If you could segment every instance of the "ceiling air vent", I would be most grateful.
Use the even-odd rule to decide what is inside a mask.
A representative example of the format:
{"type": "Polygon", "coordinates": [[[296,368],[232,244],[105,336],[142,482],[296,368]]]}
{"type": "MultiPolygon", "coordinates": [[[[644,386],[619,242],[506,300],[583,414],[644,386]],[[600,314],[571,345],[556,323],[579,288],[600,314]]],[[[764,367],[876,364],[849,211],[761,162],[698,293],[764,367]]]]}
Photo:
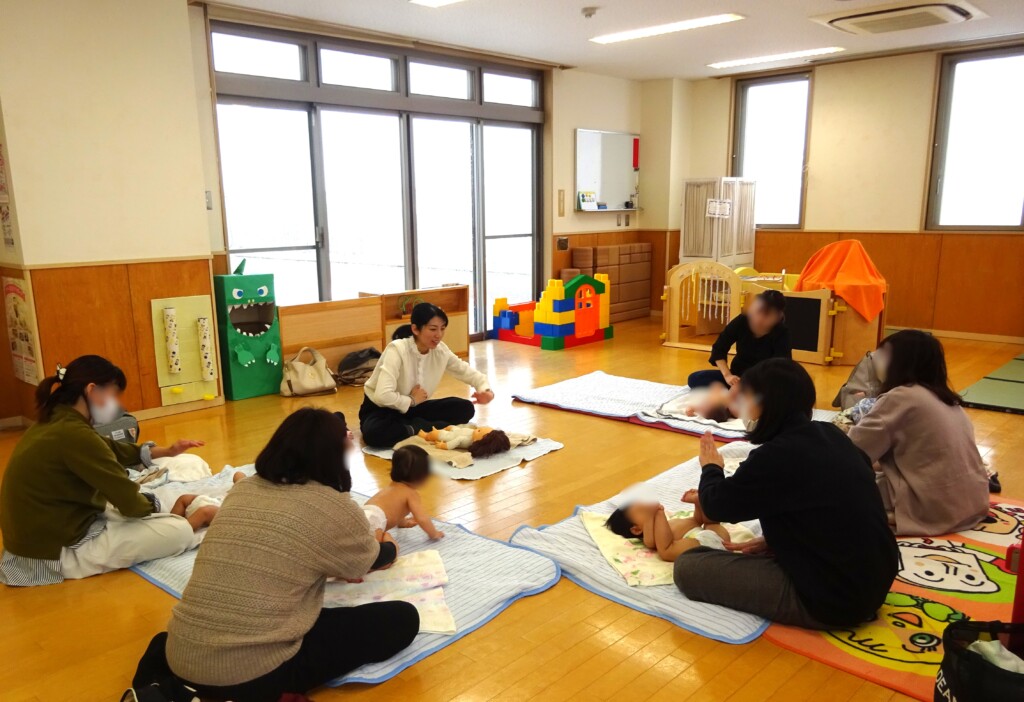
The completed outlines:
{"type": "Polygon", "coordinates": [[[947,2],[906,2],[863,8],[853,12],[841,12],[812,18],[814,21],[848,33],[866,35],[945,25],[955,24],[987,16],[969,3],[952,0],[947,2]]]}

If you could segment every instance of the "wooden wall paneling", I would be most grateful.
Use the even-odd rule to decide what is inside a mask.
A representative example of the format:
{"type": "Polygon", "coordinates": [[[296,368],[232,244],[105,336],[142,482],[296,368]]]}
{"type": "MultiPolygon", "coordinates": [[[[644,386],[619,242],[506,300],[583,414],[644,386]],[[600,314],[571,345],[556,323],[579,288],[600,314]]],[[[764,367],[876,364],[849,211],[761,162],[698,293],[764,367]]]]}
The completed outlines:
{"type": "Polygon", "coordinates": [[[771,230],[757,229],[756,234],[754,267],[761,272],[780,272],[784,269],[789,273],[799,273],[812,254],[823,246],[839,240],[839,233],[809,232],[794,230],[771,230]]]}
{"type": "Polygon", "coordinates": [[[31,274],[44,371],[51,374],[58,362],[66,364],[77,357],[88,354],[101,355],[117,365],[124,371],[128,384],[123,400],[127,411],[137,410],[143,407],[135,324],[132,313],[131,294],[127,265],[104,265],[32,270],[31,274]]]}
{"type": "Polygon", "coordinates": [[[228,255],[224,253],[215,253],[212,257],[212,275],[225,275],[230,273],[228,261],[228,255]]]}
{"type": "Polygon", "coordinates": [[[652,244],[651,273],[651,310],[660,312],[663,308],[662,296],[665,283],[666,273],[670,266],[669,259],[668,242],[671,236],[671,232],[666,230],[641,230],[640,235],[640,242],[652,244]]]}
{"type": "Polygon", "coordinates": [[[1016,337],[1024,337],[1024,236],[1017,234],[943,233],[941,239],[941,254],[938,266],[938,283],[935,296],[934,329],[1016,337]]]}
{"type": "Polygon", "coordinates": [[[938,283],[939,261],[942,238],[940,234],[908,233],[840,233],[840,239],[855,239],[861,242],[889,285],[887,300],[887,322],[895,326],[932,329],[934,321],[936,288],[938,283]]]}
{"type": "MultiPolygon", "coordinates": [[[[144,408],[162,407],[163,403],[158,379],[153,334],[151,300],[161,298],[206,295],[212,296],[211,263],[207,260],[185,260],[147,263],[129,263],[127,267],[133,325],[139,372],[139,384],[144,408]]],[[[216,322],[211,318],[211,324],[216,335],[216,322]]]]}

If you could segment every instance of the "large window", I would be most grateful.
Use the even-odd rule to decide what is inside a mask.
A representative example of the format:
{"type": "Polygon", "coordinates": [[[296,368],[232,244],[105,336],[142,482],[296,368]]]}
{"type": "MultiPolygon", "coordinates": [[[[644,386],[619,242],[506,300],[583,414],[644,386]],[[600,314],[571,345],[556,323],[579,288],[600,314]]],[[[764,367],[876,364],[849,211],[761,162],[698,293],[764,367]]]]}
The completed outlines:
{"type": "Polygon", "coordinates": [[[756,179],[755,200],[755,224],[761,227],[798,228],[802,222],[807,125],[810,75],[803,73],[737,81],[732,175],[756,179]]]}
{"type": "Polygon", "coordinates": [[[531,300],[536,292],[538,236],[538,156],[541,121],[539,74],[533,71],[290,33],[215,23],[212,43],[218,95],[217,113],[230,265],[247,258],[247,271],[274,273],[279,303],[294,304],[449,284],[470,285],[470,331],[484,331],[493,299],[531,300]]]}
{"type": "Polygon", "coordinates": [[[944,59],[940,88],[927,223],[929,228],[1024,229],[1024,67],[1024,47],[1011,48],[950,55],[944,59]]]}

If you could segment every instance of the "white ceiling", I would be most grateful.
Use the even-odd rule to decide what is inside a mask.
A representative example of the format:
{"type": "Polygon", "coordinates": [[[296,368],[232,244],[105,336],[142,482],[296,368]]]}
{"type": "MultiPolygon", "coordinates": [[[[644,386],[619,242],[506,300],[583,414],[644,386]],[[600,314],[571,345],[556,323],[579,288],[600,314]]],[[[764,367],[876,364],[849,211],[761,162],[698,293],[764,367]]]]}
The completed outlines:
{"type": "MultiPolygon", "coordinates": [[[[219,0],[225,4],[410,37],[416,39],[571,66],[598,73],[636,79],[676,77],[695,78],[727,74],[705,66],[711,62],[841,45],[845,56],[1024,34],[1024,0],[968,0],[989,17],[953,25],[923,28],[870,36],[853,35],[814,23],[808,17],[881,4],[886,0],[468,0],[437,9],[412,4],[406,0],[219,0]],[[739,22],[610,45],[598,45],[588,40],[596,35],[733,11],[747,18],[739,22]],[[589,4],[601,5],[595,17],[586,20],[580,9],[589,4]]],[[[799,60],[755,67],[772,68],[802,64],[799,60]]]]}

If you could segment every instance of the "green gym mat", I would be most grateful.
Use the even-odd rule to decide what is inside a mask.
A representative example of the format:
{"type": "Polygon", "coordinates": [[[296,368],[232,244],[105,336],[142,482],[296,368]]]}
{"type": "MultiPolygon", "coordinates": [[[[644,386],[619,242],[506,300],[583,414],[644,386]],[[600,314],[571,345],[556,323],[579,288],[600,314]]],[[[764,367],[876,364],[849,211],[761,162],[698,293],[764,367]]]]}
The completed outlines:
{"type": "Polygon", "coordinates": [[[968,407],[1024,414],[1024,355],[1017,357],[976,383],[968,387],[963,393],[964,405],[968,407]]]}

